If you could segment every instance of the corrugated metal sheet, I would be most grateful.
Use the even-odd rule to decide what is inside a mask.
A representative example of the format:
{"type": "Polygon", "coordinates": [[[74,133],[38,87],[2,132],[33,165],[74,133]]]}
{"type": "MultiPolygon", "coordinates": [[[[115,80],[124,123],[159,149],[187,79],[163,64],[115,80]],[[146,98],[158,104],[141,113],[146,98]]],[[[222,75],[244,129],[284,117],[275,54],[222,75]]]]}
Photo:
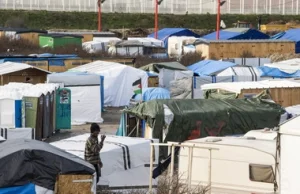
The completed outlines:
{"type": "Polygon", "coordinates": [[[300,88],[300,83],[292,81],[284,80],[263,80],[265,81],[253,82],[232,82],[222,83],[206,84],[201,86],[201,88],[202,90],[219,89],[236,93],[241,93],[241,90],[246,89],[261,89],[280,88],[300,88]]]}
{"type": "Polygon", "coordinates": [[[0,64],[0,75],[10,74],[8,73],[10,73],[19,71],[32,68],[35,69],[48,73],[52,73],[48,71],[46,71],[44,70],[33,66],[22,63],[4,62],[6,63],[0,64]]]}

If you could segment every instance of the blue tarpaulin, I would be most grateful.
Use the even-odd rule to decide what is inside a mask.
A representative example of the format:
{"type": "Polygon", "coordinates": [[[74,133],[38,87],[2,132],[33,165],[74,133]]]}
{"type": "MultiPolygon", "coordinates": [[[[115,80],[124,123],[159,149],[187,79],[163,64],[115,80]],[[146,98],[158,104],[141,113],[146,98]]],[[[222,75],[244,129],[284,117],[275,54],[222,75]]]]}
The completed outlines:
{"type": "Polygon", "coordinates": [[[196,74],[200,76],[208,76],[213,75],[213,74],[226,69],[229,67],[235,66],[236,64],[231,62],[223,61],[208,60],[205,60],[198,62],[190,66],[188,66],[188,69],[192,71],[196,74]]]}
{"type": "Polygon", "coordinates": [[[288,30],[286,32],[282,32],[275,35],[270,38],[275,39],[287,40],[294,41],[295,43],[295,53],[300,53],[300,29],[292,29],[288,30]]]}
{"type": "MultiPolygon", "coordinates": [[[[244,28],[240,31],[237,30],[233,28],[231,31],[231,29],[221,30],[220,33],[220,40],[239,40],[258,39],[269,39],[270,37],[268,35],[261,32],[255,29],[250,29],[244,28]]],[[[214,32],[201,37],[201,38],[209,40],[216,40],[216,32],[214,32]]]]}
{"type": "Polygon", "coordinates": [[[36,194],[35,187],[35,185],[33,184],[28,184],[26,185],[13,187],[5,188],[0,188],[0,194],[36,194]]]}
{"type": "MultiPolygon", "coordinates": [[[[151,88],[147,88],[143,89],[143,93],[142,95],[143,101],[148,101],[156,99],[170,99],[170,93],[167,89],[156,87],[149,87],[151,88]]],[[[134,99],[138,101],[141,100],[141,95],[137,95],[134,99]]]]}
{"type": "Polygon", "coordinates": [[[300,77],[300,70],[296,71],[293,73],[287,73],[277,68],[267,67],[269,66],[265,66],[261,67],[258,67],[258,68],[261,72],[261,77],[266,77],[283,78],[295,78],[300,77]]]}
{"type": "MultiPolygon", "coordinates": [[[[164,47],[167,48],[168,48],[168,38],[172,36],[189,36],[193,37],[200,38],[200,35],[197,34],[188,29],[184,28],[165,28],[163,29],[158,31],[157,36],[158,34],[158,39],[163,41],[164,43],[164,47]]],[[[153,38],[155,38],[155,33],[151,33],[153,34],[148,35],[148,37],[153,38]]]]}

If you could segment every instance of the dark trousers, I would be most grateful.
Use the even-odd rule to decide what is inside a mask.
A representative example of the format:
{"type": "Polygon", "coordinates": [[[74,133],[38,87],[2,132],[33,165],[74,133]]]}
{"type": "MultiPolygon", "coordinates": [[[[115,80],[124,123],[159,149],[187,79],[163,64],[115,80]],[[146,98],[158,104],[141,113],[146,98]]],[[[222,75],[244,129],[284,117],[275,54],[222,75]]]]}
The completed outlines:
{"type": "Polygon", "coordinates": [[[93,164],[94,168],[95,167],[96,172],[96,176],[97,180],[96,178],[97,184],[99,182],[99,178],[101,175],[101,168],[100,170],[98,164],[93,164]]]}

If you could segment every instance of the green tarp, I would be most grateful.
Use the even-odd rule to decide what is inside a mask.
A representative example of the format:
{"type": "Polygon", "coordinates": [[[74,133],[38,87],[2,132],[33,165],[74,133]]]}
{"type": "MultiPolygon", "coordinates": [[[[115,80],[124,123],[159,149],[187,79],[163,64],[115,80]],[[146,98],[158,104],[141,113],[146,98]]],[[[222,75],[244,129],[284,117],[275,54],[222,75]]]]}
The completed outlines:
{"type": "Polygon", "coordinates": [[[188,99],[184,100],[154,100],[142,103],[132,108],[127,109],[124,111],[141,119],[145,119],[149,125],[153,128],[153,138],[159,138],[162,142],[162,130],[165,125],[164,116],[164,104],[171,110],[174,115],[174,119],[171,122],[164,142],[171,141],[181,142],[190,139],[211,136],[223,136],[239,134],[244,134],[250,130],[261,129],[267,127],[272,128],[279,125],[281,114],[285,112],[280,105],[260,100],[261,99],[225,99],[221,100],[211,99],[188,99]]]}
{"type": "Polygon", "coordinates": [[[140,69],[145,71],[159,73],[159,70],[163,68],[165,69],[176,70],[184,71],[188,71],[188,69],[184,66],[178,62],[166,62],[162,63],[154,63],[141,67],[140,68],[140,69]]]}

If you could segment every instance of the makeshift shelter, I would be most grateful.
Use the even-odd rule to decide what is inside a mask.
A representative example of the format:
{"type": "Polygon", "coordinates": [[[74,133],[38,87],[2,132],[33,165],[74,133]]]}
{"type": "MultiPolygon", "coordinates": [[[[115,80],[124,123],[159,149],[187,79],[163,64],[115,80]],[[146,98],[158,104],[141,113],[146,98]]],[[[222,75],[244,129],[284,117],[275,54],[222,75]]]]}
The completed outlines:
{"type": "MultiPolygon", "coordinates": [[[[219,40],[238,40],[245,39],[243,40],[250,39],[267,39],[271,38],[266,34],[256,29],[246,28],[229,28],[220,31],[220,35],[219,40]]],[[[215,40],[216,38],[216,33],[218,32],[214,32],[212,33],[211,33],[201,37],[201,38],[211,40],[215,40]]]]}
{"type": "Polygon", "coordinates": [[[216,74],[217,77],[221,76],[226,77],[226,76],[233,77],[233,82],[248,81],[260,81],[261,79],[261,74],[260,69],[256,68],[257,67],[245,66],[231,66],[233,67],[229,67],[222,71],[217,73],[216,74]]]}
{"type": "Polygon", "coordinates": [[[82,44],[82,42],[83,36],[79,35],[58,34],[57,34],[43,34],[39,35],[39,43],[40,47],[44,48],[45,47],[55,48],[63,46],[72,45],[76,45],[81,46],[82,44]]]}
{"type": "Polygon", "coordinates": [[[197,38],[193,37],[186,36],[182,36],[176,37],[178,36],[173,36],[168,39],[168,53],[169,57],[176,57],[176,58],[180,57],[185,54],[192,52],[196,52],[196,49],[194,45],[193,45],[197,38]]]}
{"type": "Polygon", "coordinates": [[[196,46],[196,51],[202,54],[207,59],[212,59],[235,58],[240,57],[246,55],[250,55],[257,58],[261,57],[265,57],[275,53],[281,54],[294,53],[295,49],[294,42],[287,40],[274,40],[270,39],[250,40],[239,39],[231,40],[232,39],[226,40],[210,40],[201,38],[201,39],[196,40],[195,44],[196,46]]]}
{"type": "Polygon", "coordinates": [[[0,79],[1,77],[0,85],[4,85],[9,83],[10,82],[14,82],[33,83],[33,84],[46,82],[46,79],[47,75],[51,73],[50,72],[33,66],[22,63],[6,62],[1,64],[0,65],[0,79]]]}
{"type": "Polygon", "coordinates": [[[67,72],[63,73],[50,74],[47,78],[47,83],[52,83],[63,84],[64,87],[71,90],[71,120],[72,124],[80,124],[90,122],[102,123],[103,119],[101,113],[104,107],[104,92],[103,79],[100,75],[95,74],[80,72],[67,72]]]}
{"type": "Polygon", "coordinates": [[[299,69],[300,69],[300,58],[293,58],[295,59],[291,59],[277,62],[272,63],[268,63],[263,66],[266,66],[272,68],[276,68],[288,74],[297,74],[299,69]]]}
{"type": "MultiPolygon", "coordinates": [[[[186,36],[199,38],[201,36],[197,34],[188,29],[184,28],[165,28],[160,30],[157,33],[158,39],[164,42],[164,47],[167,48],[168,48],[168,38],[172,36],[186,36]]],[[[151,33],[153,34],[148,35],[148,37],[153,38],[155,38],[155,33],[151,33]]]]}
{"type": "Polygon", "coordinates": [[[111,55],[130,56],[134,56],[143,55],[144,53],[144,45],[140,42],[137,40],[122,40],[124,41],[110,42],[109,46],[108,51],[111,55]]]}
{"type": "Polygon", "coordinates": [[[295,42],[295,53],[300,53],[300,29],[296,28],[298,29],[291,29],[284,32],[281,32],[271,37],[271,39],[277,39],[286,40],[290,40],[295,42]]]}
{"type": "MultiPolygon", "coordinates": [[[[5,189],[6,192],[16,186],[24,186],[31,183],[31,184],[39,186],[53,192],[55,188],[56,179],[63,175],[89,175],[92,183],[95,170],[92,165],[80,158],[55,147],[47,143],[34,140],[22,139],[16,139],[14,140],[7,140],[1,143],[0,144],[0,166],[5,166],[5,168],[1,168],[0,171],[1,176],[0,179],[0,192],[3,193],[5,189]]],[[[80,187],[82,183],[77,183],[77,189],[81,189],[82,193],[88,192],[92,192],[92,186],[86,190],[80,187]]]]}
{"type": "Polygon", "coordinates": [[[286,80],[263,80],[265,81],[251,82],[229,82],[209,84],[202,85],[201,88],[205,93],[205,98],[222,98],[223,95],[231,95],[231,98],[251,98],[266,90],[267,90],[273,100],[284,107],[300,104],[300,98],[298,97],[300,94],[300,83],[286,80]]]}
{"type": "Polygon", "coordinates": [[[166,62],[162,63],[155,63],[144,66],[139,69],[141,69],[147,71],[151,73],[158,74],[159,86],[160,87],[170,90],[171,94],[171,98],[192,98],[193,72],[188,70],[186,67],[177,62],[166,62]]]}
{"type": "Polygon", "coordinates": [[[15,39],[17,40],[21,39],[29,41],[30,43],[38,45],[39,43],[39,35],[41,34],[45,34],[49,33],[45,30],[32,29],[22,28],[0,28],[0,37],[7,37],[11,39],[15,39]]]}
{"type": "Polygon", "coordinates": [[[135,40],[140,42],[141,43],[143,44],[141,45],[148,46],[153,46],[160,47],[164,47],[164,45],[163,41],[155,39],[156,38],[144,37],[128,37],[127,40],[135,40]]]}
{"type": "MultiPolygon", "coordinates": [[[[158,143],[158,139],[148,139],[136,138],[113,136],[107,136],[104,142],[104,146],[100,153],[104,168],[101,169],[101,177],[98,185],[106,186],[111,190],[124,190],[131,187],[148,188],[149,182],[149,169],[148,165],[150,160],[150,143],[158,143]]],[[[84,152],[86,139],[91,135],[89,134],[85,134],[51,143],[51,145],[64,150],[81,158],[84,158],[84,152]]],[[[158,146],[154,146],[154,150],[155,154],[154,158],[154,164],[158,164],[158,159],[159,151],[158,146]]],[[[154,185],[157,185],[157,181],[154,181],[154,185]]]]}
{"type": "Polygon", "coordinates": [[[208,76],[213,75],[218,72],[222,71],[228,68],[228,67],[232,67],[236,65],[235,63],[225,61],[207,60],[204,60],[200,61],[187,67],[190,70],[194,72],[194,74],[201,76],[208,76]]]}
{"type": "Polygon", "coordinates": [[[0,136],[1,136],[5,139],[10,139],[8,140],[17,139],[30,139],[34,140],[35,138],[35,129],[33,128],[2,128],[1,126],[0,131],[0,136]]]}
{"type": "Polygon", "coordinates": [[[148,88],[148,76],[146,72],[129,66],[118,63],[101,61],[96,61],[91,63],[74,68],[70,69],[69,72],[83,72],[96,74],[104,77],[104,106],[111,106],[116,107],[129,105],[130,100],[134,94],[133,83],[141,79],[141,84],[142,88],[148,88]]]}
{"type": "Polygon", "coordinates": [[[258,69],[260,72],[261,76],[265,77],[282,78],[299,78],[300,76],[300,70],[296,70],[292,73],[288,73],[277,68],[267,67],[269,66],[265,66],[261,67],[258,67],[258,69]]]}
{"type": "Polygon", "coordinates": [[[285,112],[280,106],[274,103],[264,101],[257,99],[238,99],[216,100],[199,99],[170,100],[154,100],[142,103],[123,111],[129,114],[147,121],[147,125],[145,131],[149,137],[159,138],[161,142],[173,141],[177,142],[181,142],[186,140],[209,136],[222,136],[240,134],[244,134],[251,130],[268,127],[271,128],[277,126],[279,123],[280,115],[285,112]]]}

